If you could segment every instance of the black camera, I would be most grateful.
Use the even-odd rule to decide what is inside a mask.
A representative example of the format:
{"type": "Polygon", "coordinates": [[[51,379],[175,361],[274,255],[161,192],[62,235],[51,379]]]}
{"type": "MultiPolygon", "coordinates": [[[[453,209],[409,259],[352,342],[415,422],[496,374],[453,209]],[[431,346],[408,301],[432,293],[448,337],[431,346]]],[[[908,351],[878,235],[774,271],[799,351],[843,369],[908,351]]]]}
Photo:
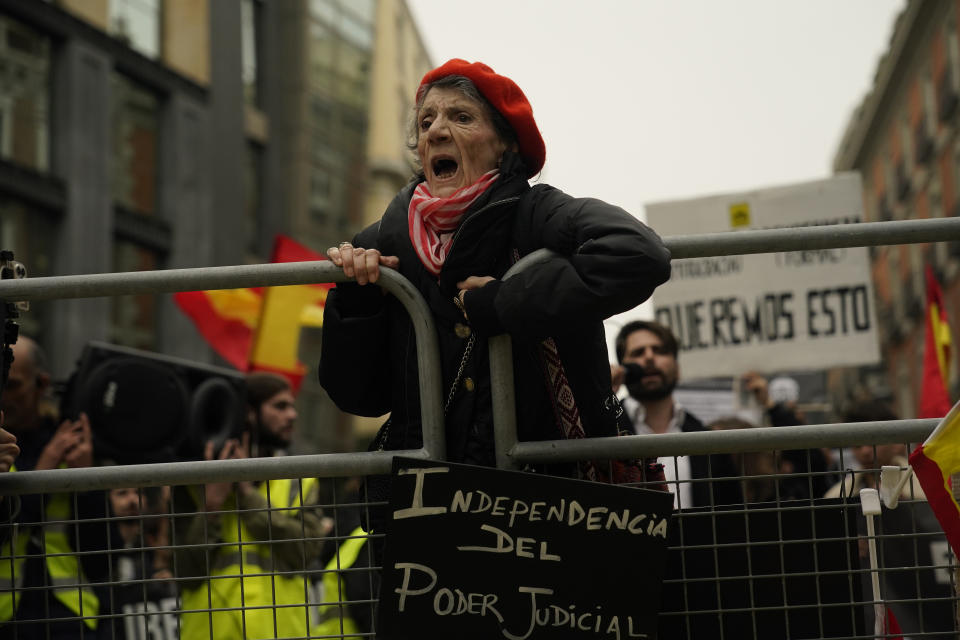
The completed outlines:
{"type": "Polygon", "coordinates": [[[218,452],[227,439],[240,437],[245,427],[245,383],[243,373],[164,355],[92,341],[86,345],[76,369],[67,383],[61,405],[61,415],[75,419],[82,411],[90,420],[97,458],[112,460],[119,464],[166,462],[182,459],[203,459],[205,443],[212,440],[218,452]]]}
{"type": "MultiPolygon", "coordinates": [[[[0,394],[6,385],[13,356],[11,346],[17,342],[19,331],[19,325],[15,321],[19,316],[20,311],[28,311],[28,303],[22,302],[0,301],[0,394]]],[[[0,250],[0,280],[21,279],[26,277],[26,269],[23,264],[15,261],[13,251],[0,250]]]]}

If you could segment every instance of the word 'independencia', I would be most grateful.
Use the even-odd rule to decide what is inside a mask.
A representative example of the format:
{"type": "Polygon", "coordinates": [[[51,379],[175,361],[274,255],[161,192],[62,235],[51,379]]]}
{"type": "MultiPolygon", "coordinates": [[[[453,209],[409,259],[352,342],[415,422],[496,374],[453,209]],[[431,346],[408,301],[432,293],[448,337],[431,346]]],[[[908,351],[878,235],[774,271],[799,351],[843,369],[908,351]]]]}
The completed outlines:
{"type": "Polygon", "coordinates": [[[423,485],[427,474],[449,472],[446,467],[399,469],[399,475],[415,475],[415,484],[411,507],[393,511],[393,519],[402,519],[458,512],[508,518],[508,526],[513,527],[518,518],[528,522],[557,522],[571,527],[581,525],[588,531],[619,529],[637,535],[644,534],[666,538],[668,520],[656,514],[631,513],[630,509],[611,510],[602,506],[584,507],[576,500],[561,498],[557,502],[527,501],[506,496],[493,497],[480,490],[465,492],[459,489],[454,493],[449,506],[424,506],[423,501],[423,485]]]}

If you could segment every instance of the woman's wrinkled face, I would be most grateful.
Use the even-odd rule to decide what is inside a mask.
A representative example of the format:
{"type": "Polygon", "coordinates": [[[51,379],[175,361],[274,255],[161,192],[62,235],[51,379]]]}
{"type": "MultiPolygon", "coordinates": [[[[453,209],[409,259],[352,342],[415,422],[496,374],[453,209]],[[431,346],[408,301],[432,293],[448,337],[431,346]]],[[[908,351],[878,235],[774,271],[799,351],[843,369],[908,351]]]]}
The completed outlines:
{"type": "Polygon", "coordinates": [[[484,105],[473,100],[454,88],[432,88],[428,92],[417,115],[417,150],[430,192],[434,197],[448,197],[458,190],[475,182],[484,174],[498,166],[502,153],[507,149],[494,128],[484,105]]]}

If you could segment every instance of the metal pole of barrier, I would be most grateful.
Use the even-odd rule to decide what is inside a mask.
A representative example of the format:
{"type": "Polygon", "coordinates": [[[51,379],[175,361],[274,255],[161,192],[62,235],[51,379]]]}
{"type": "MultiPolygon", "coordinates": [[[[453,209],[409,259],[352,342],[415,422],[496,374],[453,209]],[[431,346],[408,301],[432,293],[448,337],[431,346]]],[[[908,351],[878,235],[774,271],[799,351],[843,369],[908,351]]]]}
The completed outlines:
{"type": "Polygon", "coordinates": [[[500,469],[516,469],[520,466],[508,454],[517,443],[518,438],[517,433],[514,376],[512,358],[512,340],[508,333],[489,338],[488,345],[490,364],[494,441],[496,457],[496,466],[500,469]]]}
{"type": "MultiPolygon", "coordinates": [[[[733,430],[517,443],[509,453],[513,464],[566,462],[587,459],[607,459],[791,450],[871,444],[922,442],[938,424],[938,419],[922,419],[859,423],[804,425],[733,430]]],[[[389,472],[393,456],[425,457],[423,449],[402,451],[323,454],[293,456],[65,469],[0,474],[0,495],[69,492],[124,487],[138,487],[303,477],[342,477],[389,472]]]]}
{"type": "MultiPolygon", "coordinates": [[[[327,261],[302,262],[114,273],[45,277],[0,281],[0,301],[32,301],[186,291],[353,281],[344,275],[340,268],[327,261]]],[[[438,340],[433,315],[419,291],[405,278],[392,269],[382,268],[378,284],[398,298],[410,316],[416,336],[424,447],[429,457],[443,459],[446,455],[445,435],[442,405],[442,384],[438,340]]]]}
{"type": "MultiPolygon", "coordinates": [[[[26,301],[249,287],[348,281],[341,269],[326,261],[317,261],[117,273],[89,274],[0,281],[0,300],[26,301]]],[[[681,258],[880,245],[903,244],[960,240],[960,218],[929,219],[849,224],[782,229],[756,230],[665,237],[664,242],[675,259],[681,258]]],[[[393,270],[383,267],[381,285],[398,297],[400,290],[418,293],[413,286],[393,270]]],[[[541,250],[529,255],[515,265],[509,273],[545,257],[534,258],[541,250]]],[[[430,318],[425,302],[421,301],[425,317],[430,318]]]]}
{"type": "Polygon", "coordinates": [[[367,452],[286,456],[276,457],[147,464],[47,470],[0,474],[0,495],[12,495],[99,490],[122,487],[135,488],[153,486],[202,484],[245,480],[258,481],[286,478],[326,478],[389,473],[394,455],[423,458],[426,454],[423,449],[382,452],[367,452]]]}
{"type": "Polygon", "coordinates": [[[700,455],[718,453],[742,453],[766,451],[841,447],[866,444],[898,444],[923,442],[936,426],[939,419],[916,419],[877,422],[804,425],[682,433],[654,434],[569,440],[516,443],[509,455],[518,463],[546,463],[567,462],[588,459],[627,459],[682,455],[700,455]]]}
{"type": "Polygon", "coordinates": [[[713,256],[736,255],[818,249],[938,242],[960,240],[960,218],[946,218],[860,223],[803,227],[783,229],[750,230],[718,233],[671,236],[662,238],[674,259],[713,256]]]}
{"type": "MultiPolygon", "coordinates": [[[[512,355],[512,341],[508,333],[489,338],[488,347],[491,375],[491,388],[495,446],[497,469],[516,469],[521,466],[509,454],[518,441],[512,355]]],[[[532,265],[547,260],[555,253],[542,248],[526,256],[513,265],[503,276],[504,280],[532,265]]]]}

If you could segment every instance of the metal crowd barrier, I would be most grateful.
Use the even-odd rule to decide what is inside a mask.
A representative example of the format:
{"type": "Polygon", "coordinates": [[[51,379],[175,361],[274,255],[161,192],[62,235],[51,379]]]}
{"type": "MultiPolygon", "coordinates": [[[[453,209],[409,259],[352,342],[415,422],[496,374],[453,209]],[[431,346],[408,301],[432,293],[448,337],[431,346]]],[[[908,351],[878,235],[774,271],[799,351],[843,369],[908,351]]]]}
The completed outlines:
{"type": "MultiPolygon", "coordinates": [[[[334,454],[9,473],[0,475],[0,505],[16,506],[36,520],[0,526],[0,538],[34,539],[34,552],[0,553],[0,637],[194,638],[205,637],[373,637],[380,536],[355,527],[384,504],[385,495],[357,490],[359,475],[388,473],[394,454],[441,459],[445,450],[438,348],[431,314],[415,289],[397,273],[385,269],[380,284],[399,298],[412,317],[418,343],[425,446],[416,451],[334,454]],[[206,509],[204,484],[278,481],[287,478],[320,479],[315,488],[297,480],[285,506],[227,504],[216,517],[233,516],[238,535],[218,532],[206,509]],[[49,591],[76,605],[31,620],[4,618],[4,603],[50,602],[49,591]],[[136,508],[125,515],[117,511],[105,490],[137,488],[136,508]],[[236,591],[231,606],[218,605],[213,586],[197,600],[196,581],[236,591]],[[19,589],[8,568],[21,558],[35,571],[19,589]],[[235,565],[210,567],[212,550],[236,549],[235,565]],[[73,571],[49,584],[44,576],[61,560],[73,571]],[[266,527],[266,536],[250,537],[238,523],[249,521],[266,527]],[[72,543],[71,550],[54,550],[46,543],[63,532],[72,543]],[[65,494],[73,508],[67,515],[46,510],[65,494]],[[241,628],[227,628],[225,622],[230,611],[240,611],[241,628]],[[302,593],[290,598],[290,579],[302,593]]],[[[931,432],[936,420],[759,428],[733,431],[538,442],[517,442],[507,341],[490,341],[498,467],[511,468],[531,464],[660,456],[673,459],[700,454],[738,464],[737,473],[702,483],[740,487],[741,500],[692,509],[681,503],[669,548],[672,561],[665,582],[661,638],[818,637],[873,638],[874,600],[868,587],[872,576],[880,575],[885,601],[911,638],[956,638],[956,565],[922,498],[909,491],[896,509],[887,509],[873,538],[880,545],[879,568],[870,569],[862,548],[867,538],[855,494],[825,501],[812,491],[813,486],[880,475],[878,470],[814,469],[810,462],[817,451],[865,444],[907,451],[931,432]],[[775,466],[760,474],[750,468],[748,455],[764,454],[779,465],[790,451],[795,468],[775,466]],[[762,503],[747,498],[763,488],[762,503]]],[[[40,300],[209,289],[345,281],[339,268],[320,262],[53,277],[0,282],[0,300],[40,300]]],[[[666,237],[665,241],[675,258],[871,245],[960,240],[960,218],[666,237]]]]}

